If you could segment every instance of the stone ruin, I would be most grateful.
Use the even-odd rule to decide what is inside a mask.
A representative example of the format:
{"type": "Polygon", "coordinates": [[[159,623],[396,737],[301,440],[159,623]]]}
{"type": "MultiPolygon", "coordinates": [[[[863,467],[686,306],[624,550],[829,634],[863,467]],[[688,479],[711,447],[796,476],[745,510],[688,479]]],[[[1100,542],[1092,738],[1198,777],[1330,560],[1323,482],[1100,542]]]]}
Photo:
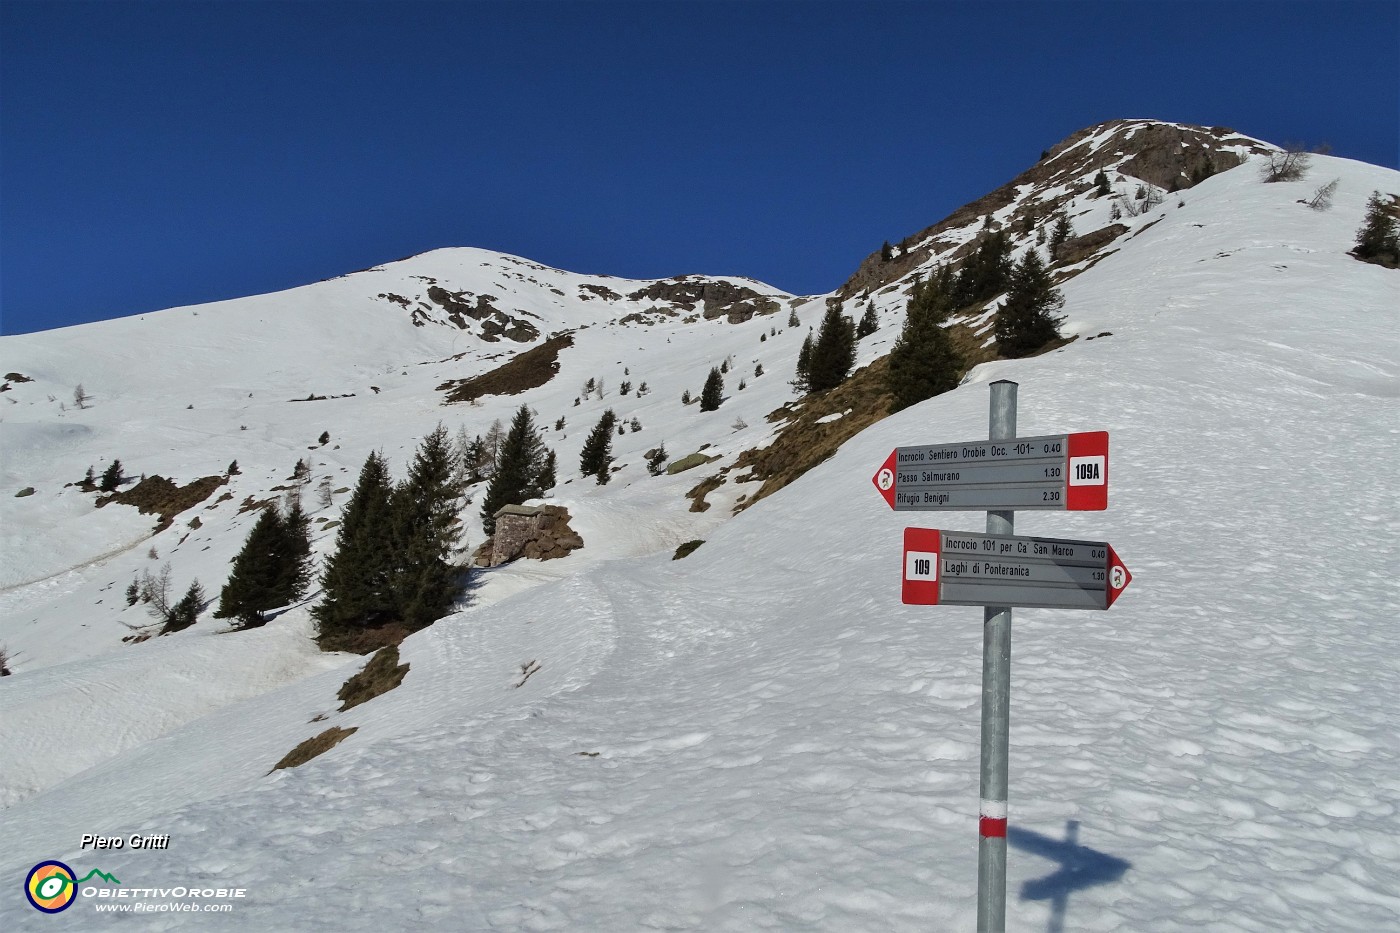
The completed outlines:
{"type": "Polygon", "coordinates": [[[569,525],[570,515],[566,508],[554,505],[532,506],[508,505],[496,512],[495,534],[474,552],[473,562],[476,566],[495,567],[521,557],[542,560],[566,557],[571,551],[583,547],[584,541],[569,525]]]}

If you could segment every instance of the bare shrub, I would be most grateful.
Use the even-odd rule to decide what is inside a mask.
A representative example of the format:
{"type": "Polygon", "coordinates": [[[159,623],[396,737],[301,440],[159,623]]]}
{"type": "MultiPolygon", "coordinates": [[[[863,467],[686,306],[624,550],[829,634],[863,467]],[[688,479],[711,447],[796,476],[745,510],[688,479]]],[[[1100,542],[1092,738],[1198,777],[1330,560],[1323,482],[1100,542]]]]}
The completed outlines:
{"type": "Polygon", "coordinates": [[[1318,188],[1310,199],[1303,202],[1311,209],[1320,212],[1325,212],[1331,208],[1333,196],[1339,185],[1340,179],[1338,178],[1318,188]]]}
{"type": "Polygon", "coordinates": [[[1311,156],[1301,144],[1289,143],[1283,149],[1270,152],[1265,156],[1261,169],[1261,178],[1267,183],[1297,181],[1305,177],[1311,166],[1311,156]]]}

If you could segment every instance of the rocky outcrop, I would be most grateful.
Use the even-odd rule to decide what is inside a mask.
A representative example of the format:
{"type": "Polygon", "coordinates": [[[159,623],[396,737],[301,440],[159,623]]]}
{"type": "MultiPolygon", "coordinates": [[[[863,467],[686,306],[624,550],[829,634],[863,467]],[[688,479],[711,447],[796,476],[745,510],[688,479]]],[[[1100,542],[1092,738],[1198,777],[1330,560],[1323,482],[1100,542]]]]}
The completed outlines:
{"type": "Polygon", "coordinates": [[[583,547],[583,539],[569,526],[570,514],[564,507],[551,505],[537,506],[507,505],[496,513],[495,534],[474,552],[473,563],[477,566],[494,567],[519,558],[546,560],[564,557],[574,550],[583,547]]]}
{"type": "Polygon", "coordinates": [[[969,240],[965,229],[1019,201],[1021,205],[1002,221],[1014,231],[1022,232],[1057,211],[1069,198],[1087,193],[1094,187],[1089,179],[1102,168],[1112,175],[1135,178],[1169,191],[1189,188],[1205,177],[1239,165],[1238,149],[1259,154],[1268,151],[1264,145],[1224,127],[1202,127],[1137,120],[1114,120],[1078,131],[1049,149],[1036,164],[1005,185],[953,212],[932,226],[905,238],[886,260],[879,249],[869,255],[836,294],[843,299],[866,294],[901,279],[933,258],[943,262],[955,262],[973,249],[981,233],[969,240]],[[1049,198],[1026,197],[1028,193],[1062,188],[1064,192],[1049,198]]]}
{"type": "Polygon", "coordinates": [[[708,279],[700,276],[683,276],[675,278],[659,280],[628,295],[628,299],[636,301],[647,300],[674,304],[693,312],[699,305],[703,305],[703,316],[708,320],[724,315],[730,323],[743,323],[757,314],[771,314],[781,309],[779,302],[754,290],[731,282],[708,279]]]}

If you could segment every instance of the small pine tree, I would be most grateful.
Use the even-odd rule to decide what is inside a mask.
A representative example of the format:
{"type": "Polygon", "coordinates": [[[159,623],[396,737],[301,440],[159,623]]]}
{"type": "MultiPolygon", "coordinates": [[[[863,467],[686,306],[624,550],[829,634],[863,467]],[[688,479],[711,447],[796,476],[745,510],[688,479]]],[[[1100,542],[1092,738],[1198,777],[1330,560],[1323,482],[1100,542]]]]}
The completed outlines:
{"type": "Polygon", "coordinates": [[[617,419],[612,409],[607,409],[585,441],[580,458],[580,471],[585,476],[596,476],[600,485],[607,483],[612,459],[611,448],[613,432],[617,419]]]}
{"type": "Polygon", "coordinates": [[[159,634],[165,635],[180,631],[196,623],[199,613],[205,608],[206,598],[202,588],[196,578],[182,598],[172,607],[159,634]]]}
{"type": "Polygon", "coordinates": [[[800,321],[794,308],[790,313],[787,323],[788,328],[795,328],[800,326],[800,321]]]}
{"type": "Polygon", "coordinates": [[[889,356],[885,382],[887,391],[893,396],[891,411],[898,411],[957,386],[964,363],[942,325],[952,311],[951,297],[939,285],[948,283],[946,278],[936,278],[924,283],[917,283],[912,291],[904,326],[889,356]]]}
{"type": "Polygon", "coordinates": [[[648,385],[644,380],[639,386],[637,392],[637,396],[640,397],[644,396],[649,393],[648,385]]]}
{"type": "Polygon", "coordinates": [[[630,421],[629,425],[630,429],[633,433],[638,432],[642,430],[642,425],[638,417],[634,416],[630,421]]]}
{"type": "Polygon", "coordinates": [[[764,370],[762,364],[758,363],[755,367],[754,377],[762,377],[764,370]]]}
{"type": "Polygon", "coordinates": [[[550,448],[546,454],[544,462],[536,483],[538,489],[542,494],[557,485],[557,461],[555,451],[550,448]]]}
{"type": "Polygon", "coordinates": [[[893,258],[893,251],[891,245],[888,241],[884,241],[880,253],[881,262],[889,263],[893,258]]]}
{"type": "Polygon", "coordinates": [[[653,476],[661,476],[665,471],[668,455],[663,444],[649,452],[646,458],[646,464],[649,474],[653,476]]]}
{"type": "Polygon", "coordinates": [[[723,402],[723,378],[718,368],[712,368],[707,377],[700,399],[700,411],[715,411],[723,402]]]}
{"type": "Polygon", "coordinates": [[[687,389],[683,391],[681,399],[683,405],[687,405],[691,404],[692,400],[692,396],[689,390],[687,389]]]}
{"type": "Polygon", "coordinates": [[[1063,318],[1055,313],[1064,305],[1064,298],[1051,282],[1049,274],[1035,249],[1030,249],[1013,272],[1012,282],[1008,297],[996,315],[995,330],[999,353],[1010,358],[1025,357],[1060,337],[1059,326],[1063,318]]]}
{"type": "Polygon", "coordinates": [[[554,428],[557,431],[564,431],[566,422],[564,417],[560,416],[555,423],[554,428]]]}
{"type": "Polygon", "coordinates": [[[869,302],[857,326],[855,334],[857,341],[874,333],[879,329],[879,320],[873,302],[869,302]]]}
{"type": "Polygon", "coordinates": [[[103,473],[98,487],[100,491],[107,492],[115,491],[124,480],[122,471],[123,469],[119,459],[115,459],[103,473]]]}
{"type": "Polygon", "coordinates": [[[1378,191],[1374,191],[1368,199],[1362,224],[1356,234],[1356,246],[1352,254],[1365,261],[1395,266],[1400,262],[1400,235],[1397,231],[1397,220],[1386,210],[1386,198],[1378,191]]]}
{"type": "Polygon", "coordinates": [[[81,483],[81,488],[87,491],[92,491],[96,486],[96,479],[93,466],[90,465],[87,469],[84,478],[81,483]]]}
{"type": "Polygon", "coordinates": [[[623,381],[620,385],[619,390],[620,394],[624,396],[629,395],[633,384],[629,381],[623,381]]]}
{"type": "Polygon", "coordinates": [[[1058,259],[1062,247],[1069,238],[1073,236],[1073,230],[1069,220],[1064,214],[1060,214],[1049,238],[1049,253],[1052,259],[1058,259]]]}
{"type": "Polygon", "coordinates": [[[282,518],[282,538],[278,552],[274,593],[277,606],[288,605],[303,598],[312,578],[312,558],[309,516],[303,511],[299,495],[292,491],[287,497],[282,518]]]}
{"type": "Polygon", "coordinates": [[[797,358],[794,378],[791,384],[797,392],[804,393],[808,391],[810,383],[810,364],[814,343],[812,334],[809,332],[805,337],[797,358]]]}
{"type": "Polygon", "coordinates": [[[838,305],[832,305],[828,310],[810,352],[808,364],[808,381],[809,391],[815,392],[828,390],[841,384],[850,372],[855,360],[855,328],[850,319],[841,313],[838,305]]]}
{"type": "Polygon", "coordinates": [[[226,471],[226,475],[230,476],[239,475],[241,472],[239,468],[237,460],[234,460],[230,462],[226,471]]]}
{"type": "Polygon", "coordinates": [[[140,599],[140,585],[137,579],[134,577],[125,591],[125,596],[128,606],[135,606],[140,599]]]}
{"type": "Polygon", "coordinates": [[[1095,190],[1095,196],[1107,196],[1110,192],[1110,188],[1109,181],[1104,171],[1100,169],[1094,178],[1095,190]]]}
{"type": "Polygon", "coordinates": [[[323,446],[328,443],[330,439],[330,435],[328,431],[323,431],[318,439],[318,443],[323,446]]]}

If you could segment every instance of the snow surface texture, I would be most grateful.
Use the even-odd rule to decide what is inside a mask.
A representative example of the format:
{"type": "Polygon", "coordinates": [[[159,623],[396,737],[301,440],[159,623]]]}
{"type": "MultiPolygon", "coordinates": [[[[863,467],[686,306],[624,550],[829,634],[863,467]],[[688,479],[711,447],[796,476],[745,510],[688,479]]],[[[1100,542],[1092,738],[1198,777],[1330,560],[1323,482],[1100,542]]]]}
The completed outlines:
{"type": "MultiPolygon", "coordinates": [[[[750,357],[812,324],[759,345],[757,335],[786,316],[705,328],[706,347],[666,345],[667,328],[617,332],[581,351],[553,386],[526,397],[549,425],[557,409],[570,417],[564,465],[607,401],[563,407],[634,336],[656,393],[626,470],[609,487],[560,487],[588,545],[575,558],[490,571],[476,603],[403,643],[410,672],[399,689],[340,715],[333,692],[359,661],[341,655],[315,664],[275,638],[305,632],[305,609],[291,609],[261,635],[301,677],[249,700],[237,654],[260,650],[208,621],[168,639],[121,647],[93,593],[147,562],[144,548],[0,593],[4,640],[35,663],[0,684],[5,840],[0,926],[48,930],[55,922],[24,905],[18,881],[42,857],[114,873],[125,886],[238,886],[249,893],[228,914],[99,915],[87,899],[72,908],[86,928],[249,930],[954,930],[974,927],[981,610],[899,604],[900,533],[905,524],[982,531],[981,513],[893,514],[868,479],[893,446],[985,437],[988,381],[1018,381],[1022,436],[1104,428],[1112,434],[1110,510],[1103,513],[1020,513],[1016,532],[1111,541],[1135,578],[1109,613],[1016,610],[1013,637],[1008,928],[1113,931],[1389,930],[1400,916],[1400,752],[1393,699],[1399,694],[1400,446],[1400,277],[1345,256],[1371,189],[1400,190],[1396,172],[1318,156],[1314,177],[1343,179],[1330,214],[1297,205],[1320,181],[1264,186],[1247,164],[1166,202],[1119,251],[1065,286],[1068,332],[1090,337],[1039,359],[983,365],[959,389],[876,424],[798,482],[728,522],[726,502],[698,516],[673,503],[702,473],[644,479],[635,452],[665,418],[673,458],[710,441],[728,455],[755,441],[730,441],[733,399],[706,421],[676,419],[679,393],[740,340],[750,357]],[[146,729],[133,692],[157,719],[188,701],[190,686],[146,676],[213,642],[231,658],[202,670],[227,703],[146,729]],[[331,752],[295,770],[266,773],[291,745],[332,725],[359,730],[331,752]],[[170,833],[166,851],[80,852],[81,833],[170,833]],[[61,767],[83,742],[105,750],[87,771],[61,767]],[[689,536],[709,540],[676,563],[668,549],[689,536]],[[73,708],[76,696],[99,686],[113,701],[73,708]],[[22,723],[49,712],[53,739],[22,723]]],[[[358,406],[342,464],[352,473],[368,446],[384,444],[402,465],[417,430],[443,416],[405,385],[392,409],[358,406]]],[[[339,440],[353,424],[291,410],[287,425],[257,424],[273,453],[248,457],[252,469],[284,475],[325,423],[339,440]]],[[[242,540],[239,533],[204,556],[178,556],[211,583],[242,540]]],[[[160,445],[169,424],[152,416],[134,437],[133,452],[160,445]]],[[[6,446],[5,483],[42,458],[6,446]]],[[[24,561],[22,538],[6,511],[5,561],[24,561]]],[[[46,465],[55,476],[78,478],[88,450],[46,465]]],[[[766,431],[762,405],[744,407],[752,431],[766,431]]],[[[486,417],[504,417],[519,398],[488,402],[486,417]]],[[[4,369],[23,365],[7,343],[4,369]]]]}

